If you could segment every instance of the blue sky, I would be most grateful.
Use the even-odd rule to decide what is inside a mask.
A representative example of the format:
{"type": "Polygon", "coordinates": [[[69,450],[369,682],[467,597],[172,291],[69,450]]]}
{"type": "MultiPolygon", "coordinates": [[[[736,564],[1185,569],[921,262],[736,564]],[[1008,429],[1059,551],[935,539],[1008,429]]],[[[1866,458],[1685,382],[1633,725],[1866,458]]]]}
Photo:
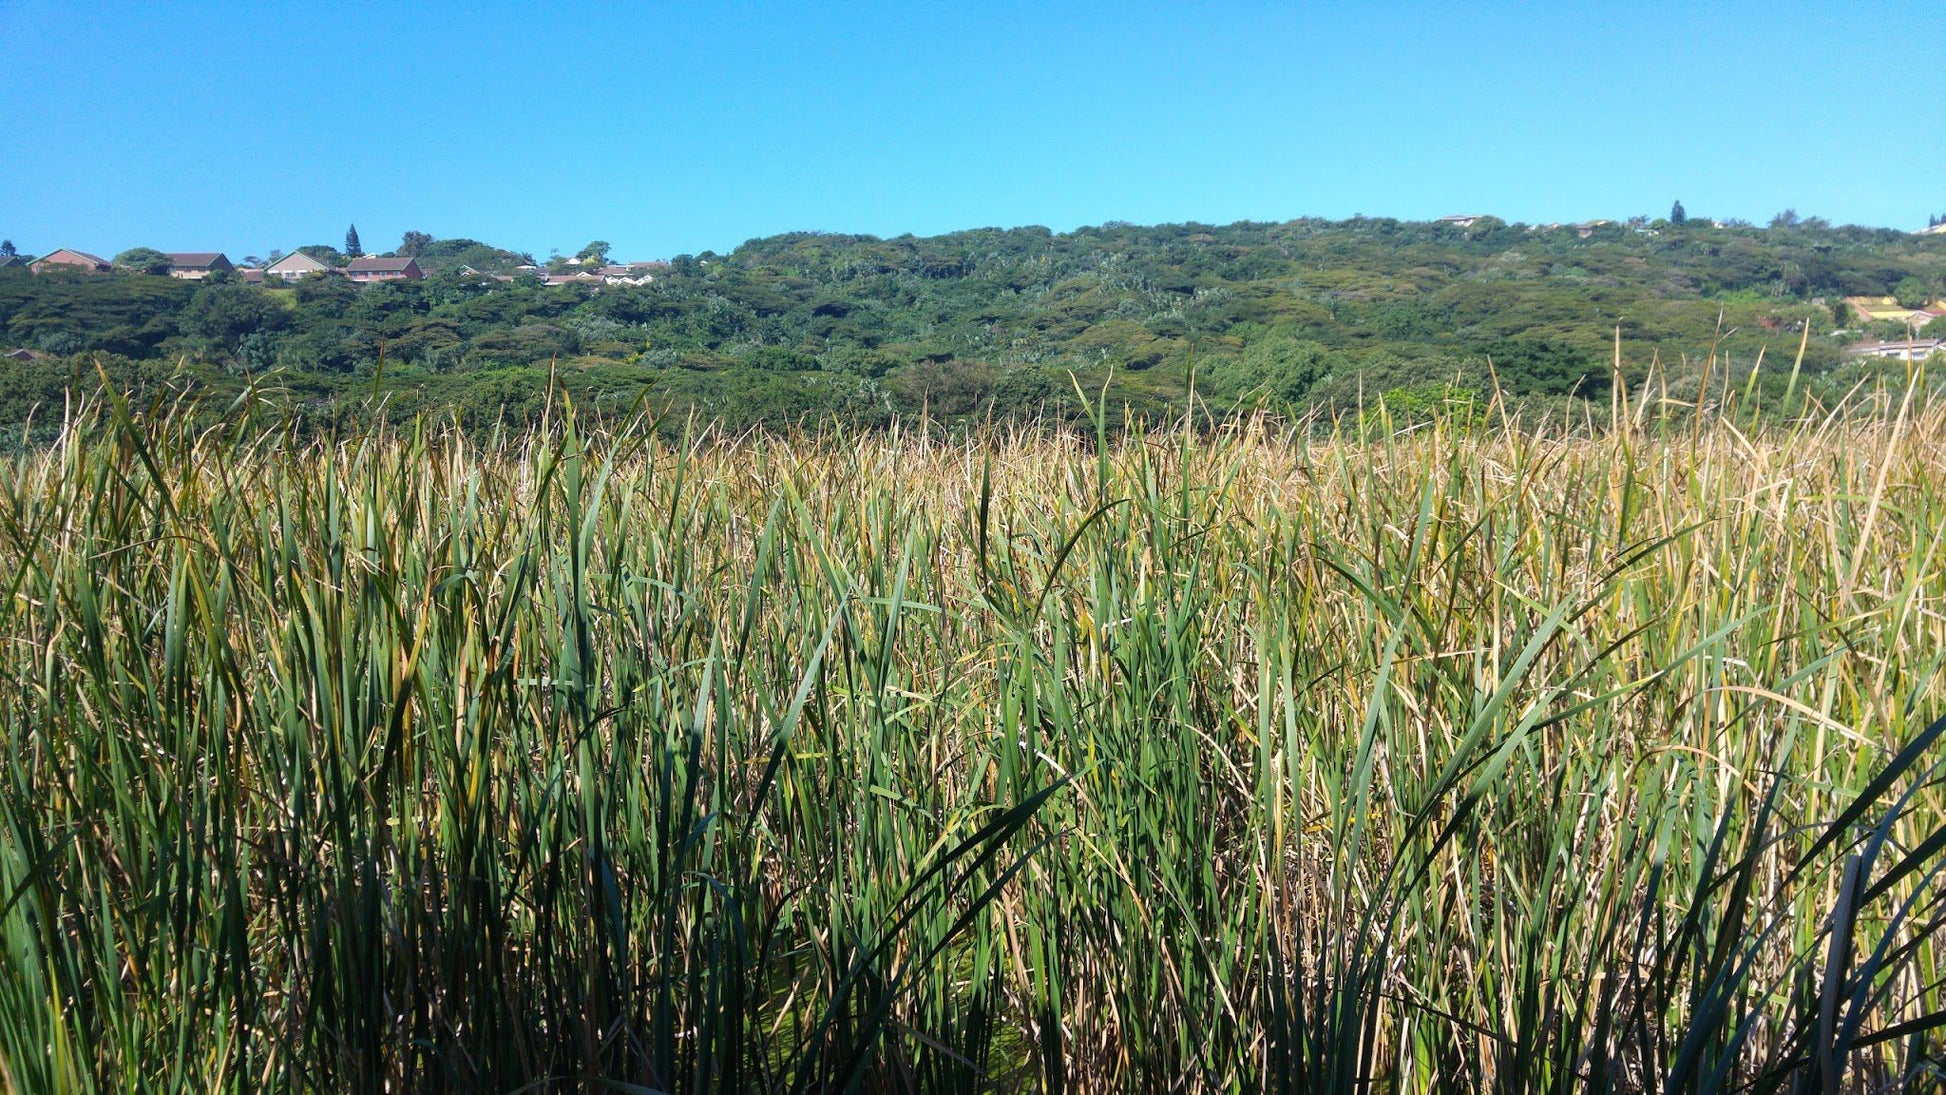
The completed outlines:
{"type": "Polygon", "coordinates": [[[74,3],[0,0],[0,232],[25,250],[224,249],[234,257],[340,239],[355,221],[368,251],[391,248],[406,229],[482,239],[542,255],[606,238],[622,258],[730,249],[749,237],[803,228],[894,235],[990,225],[1136,223],[1487,212],[1529,223],[1662,213],[1679,197],[1692,214],[1761,220],[1786,207],[1844,222],[1914,228],[1946,208],[1946,66],[1937,62],[1938,0],[1886,3],[1184,5],[742,4],[705,9],[625,4],[74,3]]]}

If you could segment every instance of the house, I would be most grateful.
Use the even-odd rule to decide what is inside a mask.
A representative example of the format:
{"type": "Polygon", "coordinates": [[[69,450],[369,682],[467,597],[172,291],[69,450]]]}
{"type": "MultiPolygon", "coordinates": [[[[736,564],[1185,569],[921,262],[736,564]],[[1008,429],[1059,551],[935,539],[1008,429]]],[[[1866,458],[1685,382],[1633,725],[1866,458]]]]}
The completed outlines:
{"type": "Polygon", "coordinates": [[[413,257],[360,257],[353,260],[343,271],[354,282],[364,283],[403,280],[421,280],[424,275],[413,257]]]}
{"type": "Polygon", "coordinates": [[[276,260],[264,268],[265,278],[278,278],[286,282],[294,282],[310,274],[330,272],[331,268],[325,263],[302,252],[293,252],[276,260]]]}
{"type": "Polygon", "coordinates": [[[1449,224],[1463,229],[1468,228],[1478,221],[1484,218],[1484,215],[1452,215],[1440,218],[1440,223],[1449,224]]]}
{"type": "Polygon", "coordinates": [[[605,265],[596,272],[605,284],[636,286],[648,284],[654,280],[651,264],[643,263],[631,263],[623,265],[605,265]]]}
{"type": "Polygon", "coordinates": [[[262,268],[250,267],[238,267],[235,272],[237,276],[241,278],[245,284],[256,286],[262,286],[266,280],[265,272],[262,268]]]}
{"type": "Polygon", "coordinates": [[[1881,358],[1912,362],[1921,361],[1938,354],[1946,354],[1946,339],[1917,339],[1887,342],[1868,342],[1855,344],[1846,351],[1853,356],[1881,358]]]}
{"type": "Polygon", "coordinates": [[[166,253],[170,262],[168,276],[183,280],[201,280],[219,272],[228,272],[236,269],[224,254],[211,252],[192,252],[188,253],[166,253]]]}
{"type": "Polygon", "coordinates": [[[20,348],[11,350],[0,352],[0,358],[16,361],[30,361],[49,356],[42,352],[25,348],[20,348]]]}
{"type": "Polygon", "coordinates": [[[25,263],[16,255],[8,254],[0,255],[0,269],[11,269],[25,266],[25,263]]]}
{"type": "Polygon", "coordinates": [[[566,274],[546,274],[541,279],[543,284],[549,286],[557,286],[575,284],[582,284],[599,286],[605,283],[603,277],[599,274],[586,271],[566,274]]]}
{"type": "Polygon", "coordinates": [[[35,274],[58,271],[95,273],[108,272],[111,268],[111,263],[91,254],[71,249],[62,248],[41,257],[29,265],[29,269],[35,274]]]}
{"type": "Polygon", "coordinates": [[[1926,235],[1946,235],[1946,222],[1941,223],[1922,230],[1917,234],[1926,235]]]}

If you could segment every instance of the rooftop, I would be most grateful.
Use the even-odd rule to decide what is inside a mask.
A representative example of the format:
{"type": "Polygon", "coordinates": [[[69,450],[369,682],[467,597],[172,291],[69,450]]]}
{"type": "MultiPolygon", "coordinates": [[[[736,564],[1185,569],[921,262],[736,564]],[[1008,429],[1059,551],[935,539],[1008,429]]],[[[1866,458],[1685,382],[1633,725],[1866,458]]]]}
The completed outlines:
{"type": "Polygon", "coordinates": [[[415,265],[415,260],[410,257],[367,257],[354,258],[345,269],[350,273],[369,272],[377,273],[394,272],[401,272],[415,265]]]}
{"type": "Polygon", "coordinates": [[[226,256],[219,252],[171,252],[166,254],[172,266],[187,268],[206,268],[214,265],[221,261],[227,262],[226,256]]]}

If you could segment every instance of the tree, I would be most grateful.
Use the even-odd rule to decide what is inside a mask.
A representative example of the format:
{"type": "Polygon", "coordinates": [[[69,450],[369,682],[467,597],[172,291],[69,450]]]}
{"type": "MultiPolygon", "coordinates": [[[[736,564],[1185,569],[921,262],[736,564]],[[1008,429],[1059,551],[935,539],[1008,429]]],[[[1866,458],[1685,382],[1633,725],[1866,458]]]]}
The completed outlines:
{"type": "Polygon", "coordinates": [[[0,240],[0,257],[15,257],[18,253],[14,243],[11,239],[0,240]]]}
{"type": "Polygon", "coordinates": [[[359,258],[363,253],[355,223],[348,228],[345,238],[344,254],[352,258],[359,258]]]}
{"type": "Polygon", "coordinates": [[[346,259],[338,250],[328,245],[314,244],[300,246],[297,251],[330,266],[341,266],[345,264],[346,259]]]}
{"type": "Polygon", "coordinates": [[[1347,363],[1318,343],[1303,340],[1294,328],[1280,328],[1263,337],[1250,340],[1238,358],[1217,366],[1211,378],[1212,385],[1227,397],[1251,400],[1262,397],[1279,404],[1299,404],[1317,382],[1347,363]]]}
{"type": "Polygon", "coordinates": [[[288,312],[265,294],[241,285],[205,283],[191,298],[179,315],[183,332],[219,345],[228,350],[235,350],[244,336],[260,331],[279,329],[288,322],[288,312]]]}
{"type": "Polygon", "coordinates": [[[1669,217],[1669,223],[1679,226],[1685,224],[1687,219],[1686,212],[1681,201],[1677,200],[1673,203],[1669,217]]]}
{"type": "Polygon", "coordinates": [[[1612,383],[1611,373],[1604,364],[1580,346],[1546,338],[1519,337],[1498,340],[1483,347],[1485,358],[1491,362],[1500,381],[1515,395],[1576,395],[1586,398],[1599,398],[1606,395],[1612,383]]]}
{"type": "Polygon", "coordinates": [[[585,264],[592,260],[594,265],[605,265],[608,261],[610,245],[607,241],[595,240],[589,243],[576,254],[575,258],[585,264]]]}
{"type": "Polygon", "coordinates": [[[172,264],[167,255],[151,248],[137,247],[123,251],[114,258],[114,266],[136,273],[154,275],[164,275],[168,273],[172,264]]]}
{"type": "Polygon", "coordinates": [[[1893,295],[1897,303],[1902,307],[1910,309],[1918,309],[1924,307],[1930,300],[1931,294],[1927,285],[1917,277],[1907,276],[1894,286],[1893,295]]]}
{"type": "Polygon", "coordinates": [[[426,246],[434,242],[434,237],[428,233],[416,231],[407,231],[403,235],[397,254],[402,257],[419,257],[426,246]]]}
{"type": "Polygon", "coordinates": [[[1801,222],[1799,216],[1794,208],[1788,208],[1773,216],[1769,224],[1769,228],[1794,228],[1801,222]]]}

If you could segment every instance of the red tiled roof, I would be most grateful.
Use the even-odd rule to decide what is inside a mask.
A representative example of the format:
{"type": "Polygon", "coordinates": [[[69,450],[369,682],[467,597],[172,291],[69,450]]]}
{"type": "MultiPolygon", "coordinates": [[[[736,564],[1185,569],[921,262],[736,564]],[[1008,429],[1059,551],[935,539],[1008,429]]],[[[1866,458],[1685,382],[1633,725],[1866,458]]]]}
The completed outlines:
{"type": "Polygon", "coordinates": [[[34,260],[34,264],[48,263],[59,264],[91,264],[96,266],[105,267],[109,265],[107,261],[91,254],[67,248],[62,248],[34,260]]]}

